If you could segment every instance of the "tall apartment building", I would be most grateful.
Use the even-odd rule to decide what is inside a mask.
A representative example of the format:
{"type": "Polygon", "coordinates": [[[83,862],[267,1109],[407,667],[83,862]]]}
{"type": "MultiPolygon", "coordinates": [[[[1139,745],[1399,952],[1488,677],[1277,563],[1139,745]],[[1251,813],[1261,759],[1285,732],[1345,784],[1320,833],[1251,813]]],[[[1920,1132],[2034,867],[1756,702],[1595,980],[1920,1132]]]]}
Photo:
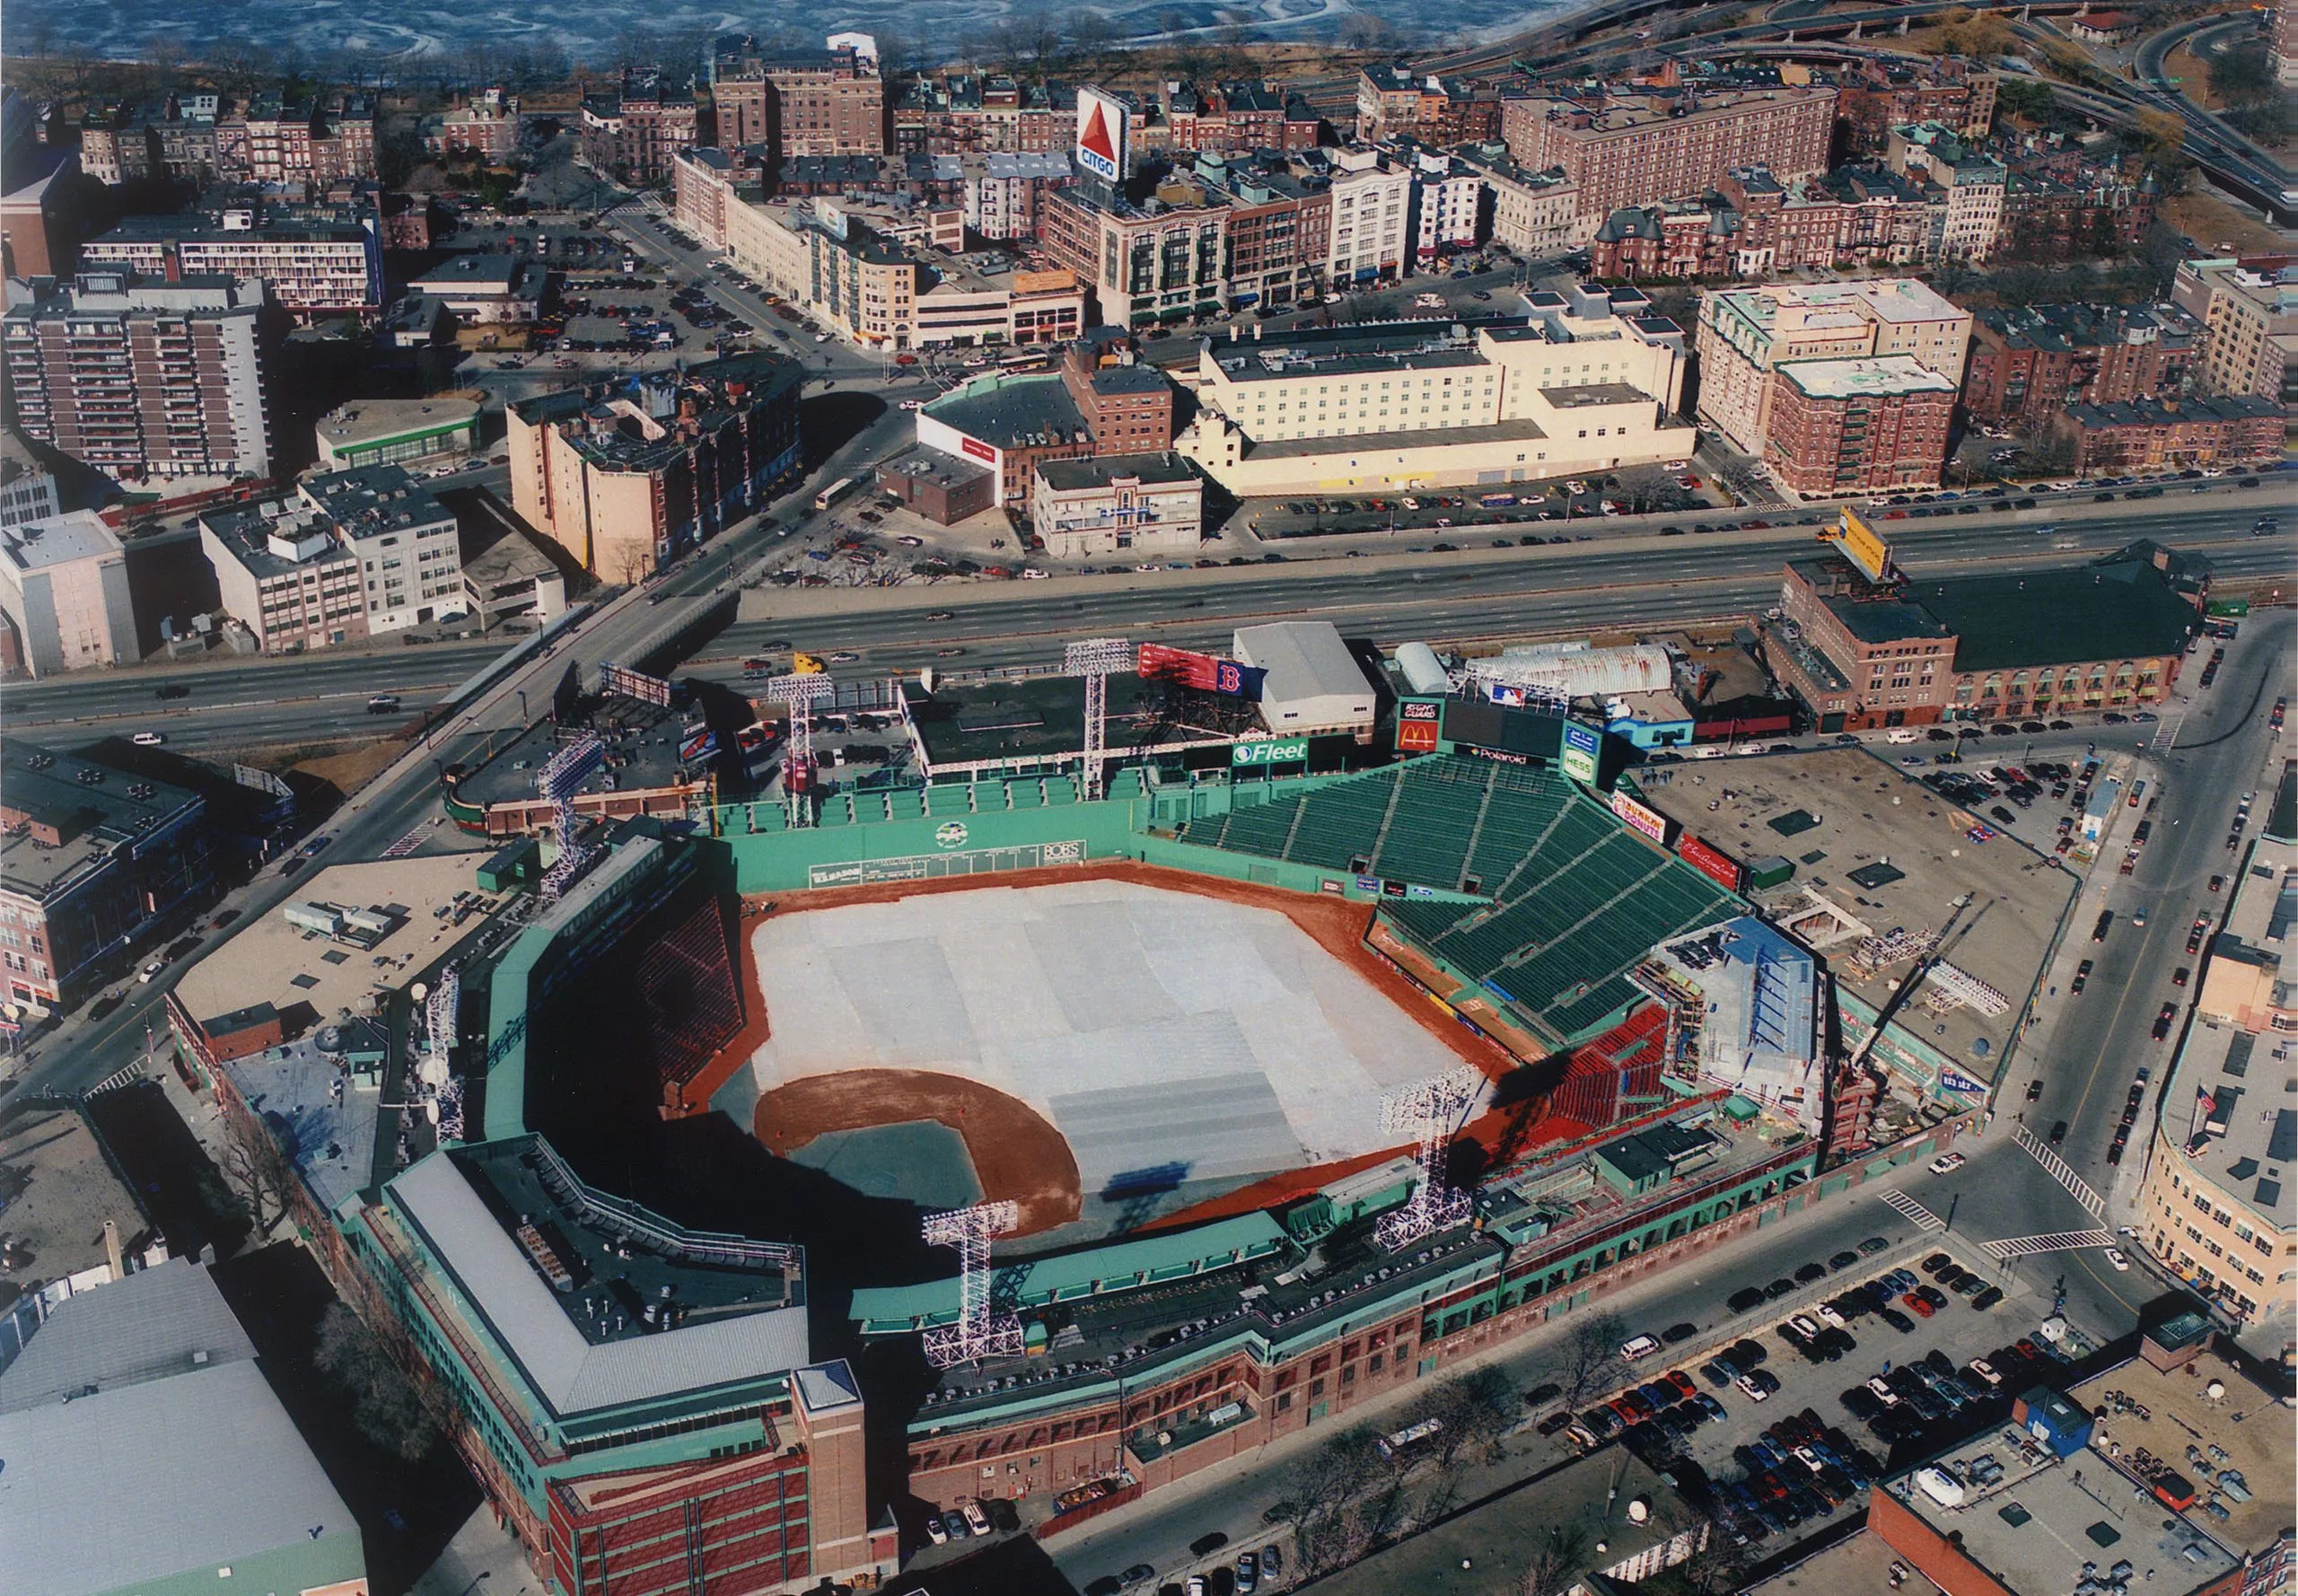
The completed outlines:
{"type": "Polygon", "coordinates": [[[1408,66],[1390,64],[1361,69],[1356,88],[1356,136],[1370,141],[1381,141],[1408,136],[1437,146],[1502,137],[1503,106],[1496,90],[1457,78],[1415,75],[1408,66]]]}
{"type": "Polygon", "coordinates": [[[299,318],[350,313],[367,320],[381,313],[384,290],[380,215],[371,206],[275,205],[256,197],[235,195],[199,211],[169,215],[128,216],[81,248],[83,265],[129,269],[150,280],[210,275],[264,281],[276,305],[299,318]]]}
{"type": "Polygon", "coordinates": [[[1972,316],[1914,279],[1874,279],[1852,283],[1768,285],[1713,293],[1704,297],[1697,338],[1702,373],[1698,413],[1737,449],[1763,456],[1782,367],[1792,363],[1910,355],[1918,365],[1958,386],[1964,373],[1972,316]]]}
{"type": "Polygon", "coordinates": [[[668,179],[674,153],[700,142],[697,106],[690,87],[655,66],[626,68],[618,95],[586,97],[580,110],[580,133],[583,158],[597,171],[618,174],[634,182],[650,186],[668,179]]]}
{"type": "Polygon", "coordinates": [[[771,169],[765,164],[763,145],[729,149],[698,145],[677,152],[672,160],[673,216],[679,226],[713,249],[727,248],[727,219],[731,208],[747,197],[754,200],[771,169]]]}
{"type": "Polygon", "coordinates": [[[1583,219],[1601,219],[1618,208],[1706,193],[1735,167],[1763,165],[1782,180],[1826,171],[1833,136],[1838,92],[1830,86],[1778,87],[1736,90],[1659,90],[1599,88],[1586,93],[1533,95],[1503,101],[1501,136],[1519,166],[1539,171],[1560,167],[1574,187],[1583,219]]]}
{"type": "Polygon", "coordinates": [[[887,95],[875,61],[862,57],[851,45],[815,51],[760,51],[747,39],[717,55],[711,78],[716,142],[722,148],[764,143],[775,157],[886,153],[890,146],[887,95]]]}
{"type": "MultiPolygon", "coordinates": [[[[899,153],[972,153],[1067,152],[1076,132],[1075,89],[1058,83],[1022,83],[998,75],[949,74],[932,78],[921,75],[899,84],[892,93],[890,116],[891,148],[899,153]]],[[[1146,147],[1147,113],[1137,110],[1130,119],[1136,148],[1146,147]]]]}
{"type": "Polygon", "coordinates": [[[799,399],[804,373],[795,361],[755,353],[697,364],[680,373],[648,373],[630,396],[599,400],[575,389],[524,400],[510,408],[508,437],[513,508],[531,526],[566,548],[585,569],[611,582],[635,583],[764,504],[771,489],[793,478],[801,467],[799,399]]]}
{"type": "Polygon", "coordinates": [[[205,900],[213,885],[204,801],[197,794],[145,778],[135,778],[16,737],[5,750],[5,781],[0,783],[0,992],[37,1014],[75,1002],[101,981],[126,971],[139,942],[181,910],[205,900]]]}
{"type": "Polygon", "coordinates": [[[25,434],[115,478],[268,478],[271,469],[270,421],[266,407],[265,365],[272,338],[264,285],[209,276],[149,282],[123,270],[95,270],[11,308],[0,321],[0,338],[20,426],[25,434]]]}
{"type": "Polygon", "coordinates": [[[371,179],[376,174],[376,116],[373,102],[359,93],[341,93],[321,100],[290,102],[276,95],[259,96],[242,104],[221,107],[215,121],[217,175],[226,181],[322,186],[344,178],[371,179]]]}
{"type": "Polygon", "coordinates": [[[1938,486],[1946,452],[1949,427],[1958,387],[1953,380],[1925,367],[1909,355],[1791,362],[1777,368],[1763,446],[1763,462],[1779,485],[1802,496],[1828,498],[1938,486]]]}
{"type": "Polygon", "coordinates": [[[1441,258],[1477,246],[1483,233],[1485,187],[1483,170],[1445,150],[1417,147],[1410,149],[1415,191],[1414,244],[1416,259],[1424,267],[1433,267],[1441,258]]]}
{"type": "Polygon", "coordinates": [[[2198,384],[2207,393],[2254,395],[2285,405],[2298,404],[2298,267],[2283,256],[2252,262],[2231,259],[2184,261],[2178,266],[2171,290],[2172,302],[2204,323],[2206,338],[2197,373],[2198,384]]]}
{"type": "Polygon", "coordinates": [[[25,670],[34,678],[97,665],[135,663],[139,657],[135,618],[122,544],[111,529],[92,511],[80,510],[0,529],[0,608],[16,632],[25,670]]]}
{"type": "Polygon", "coordinates": [[[2016,306],[1976,311],[1962,398],[1967,413],[1973,420],[2015,426],[2044,426],[2068,403],[2110,404],[2180,393],[2204,344],[2203,328],[2192,315],[2173,303],[2136,306],[2075,304],[2016,306]]]}
{"type": "Polygon", "coordinates": [[[1076,180],[1066,150],[1030,153],[997,153],[965,157],[962,162],[966,227],[990,240],[1035,239],[1045,196],[1076,180]]]}

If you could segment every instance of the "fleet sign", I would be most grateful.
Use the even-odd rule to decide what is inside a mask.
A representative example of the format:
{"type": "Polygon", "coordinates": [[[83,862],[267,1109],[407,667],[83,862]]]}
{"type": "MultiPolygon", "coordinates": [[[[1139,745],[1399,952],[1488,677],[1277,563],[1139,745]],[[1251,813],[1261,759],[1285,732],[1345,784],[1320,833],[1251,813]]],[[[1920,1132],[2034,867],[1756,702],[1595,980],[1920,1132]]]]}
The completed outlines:
{"type": "Polygon", "coordinates": [[[1113,96],[1099,89],[1084,88],[1076,92],[1077,133],[1072,157],[1078,168],[1111,183],[1121,183],[1129,171],[1128,106],[1113,96]]]}
{"type": "Polygon", "coordinates": [[[1593,784],[1597,778],[1597,761],[1601,745],[1601,736],[1595,730],[1581,724],[1568,722],[1562,727],[1562,742],[1559,764],[1565,775],[1584,784],[1593,784]]]}
{"type": "Polygon", "coordinates": [[[1613,812],[1629,827],[1663,847],[1668,844],[1670,823],[1665,816],[1637,801],[1622,788],[1615,788],[1609,800],[1613,812]]]}
{"type": "Polygon", "coordinates": [[[1309,755],[1308,739],[1265,740],[1234,742],[1232,750],[1232,767],[1265,767],[1281,763],[1305,763],[1309,755]]]}
{"type": "Polygon", "coordinates": [[[1741,886],[1741,869],[1738,863],[1687,832],[1678,842],[1677,852],[1684,860],[1730,890],[1737,891],[1741,886]]]}

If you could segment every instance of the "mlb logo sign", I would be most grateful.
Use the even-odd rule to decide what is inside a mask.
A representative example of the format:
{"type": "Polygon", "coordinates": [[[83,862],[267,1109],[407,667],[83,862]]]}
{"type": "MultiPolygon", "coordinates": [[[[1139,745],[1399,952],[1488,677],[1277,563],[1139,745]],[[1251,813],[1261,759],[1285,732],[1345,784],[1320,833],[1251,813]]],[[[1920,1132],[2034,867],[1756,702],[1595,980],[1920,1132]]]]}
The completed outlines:
{"type": "Polygon", "coordinates": [[[1122,182],[1128,168],[1128,109],[1123,102],[1099,90],[1080,90],[1077,102],[1078,131],[1072,156],[1080,169],[1111,183],[1122,182]]]}

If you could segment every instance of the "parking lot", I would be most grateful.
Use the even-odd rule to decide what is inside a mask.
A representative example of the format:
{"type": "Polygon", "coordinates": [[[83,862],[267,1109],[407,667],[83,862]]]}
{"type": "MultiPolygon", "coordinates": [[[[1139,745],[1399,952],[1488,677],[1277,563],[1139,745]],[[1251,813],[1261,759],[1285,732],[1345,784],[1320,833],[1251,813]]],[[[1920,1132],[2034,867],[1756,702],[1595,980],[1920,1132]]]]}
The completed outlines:
{"type": "Polygon", "coordinates": [[[1715,1489],[1721,1525],[1738,1545],[1794,1539],[1843,1509],[1858,1506],[1896,1444],[1918,1447],[1950,1426],[1968,1427],[1975,1407],[2027,1390],[2058,1356],[2037,1329],[2044,1307],[1990,1264],[1982,1270],[1959,1242],[1935,1239],[1916,1252],[1844,1250],[1734,1294],[1739,1311],[1705,1334],[1688,1325],[1634,1342],[1636,1382],[1574,1410],[1555,1409],[1537,1424],[1559,1443],[1584,1447],[1616,1439],[1657,1468],[1695,1463],[1715,1489]]]}

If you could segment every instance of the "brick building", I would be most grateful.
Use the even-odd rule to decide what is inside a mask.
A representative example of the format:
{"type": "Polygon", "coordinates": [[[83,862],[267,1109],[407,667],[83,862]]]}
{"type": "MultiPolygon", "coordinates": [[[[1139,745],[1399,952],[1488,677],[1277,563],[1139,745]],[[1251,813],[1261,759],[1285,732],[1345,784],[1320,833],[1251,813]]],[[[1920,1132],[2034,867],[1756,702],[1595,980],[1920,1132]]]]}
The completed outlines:
{"type": "Polygon", "coordinates": [[[2194,467],[2248,467],[2278,461],[2283,456],[2286,412],[2278,403],[2253,395],[2195,395],[2093,404],[2081,401],[2067,405],[2053,421],[2056,432],[2074,446],[2073,470],[2083,475],[2153,473],[2194,467]]]}
{"type": "Polygon", "coordinates": [[[2202,329],[2191,315],[2172,303],[2146,306],[2073,304],[2014,306],[1975,312],[1971,351],[1963,385],[1963,405],[1972,420],[2017,426],[2046,426],[2067,403],[2113,404],[2181,392],[2202,346],[2202,329]]]}
{"type": "Polygon", "coordinates": [[[761,50],[746,39],[737,48],[719,53],[711,76],[715,141],[722,148],[766,144],[776,160],[787,156],[882,153],[890,147],[886,89],[874,61],[863,58],[852,46],[820,50],[761,50]]]}
{"type": "Polygon", "coordinates": [[[669,179],[675,152],[700,142],[698,110],[690,88],[656,66],[625,68],[618,94],[585,97],[581,108],[579,123],[583,157],[595,169],[649,187],[669,179]]]}
{"type": "Polygon", "coordinates": [[[918,443],[948,456],[978,462],[996,474],[995,504],[1022,505],[1029,503],[1034,470],[1048,461],[1158,452],[1171,445],[1174,434],[1174,390],[1168,377],[1141,359],[1131,338],[1113,329],[1102,327],[1068,346],[1058,373],[987,375],[928,405],[917,417],[918,443]]]}
{"type": "Polygon", "coordinates": [[[2171,289],[2172,302],[2205,324],[2206,338],[2197,374],[2198,387],[2210,393],[2256,395],[2288,405],[2298,404],[2298,256],[2183,260],[2177,268],[2171,289]]]}
{"type": "Polygon", "coordinates": [[[439,154],[469,153],[496,162],[509,159],[518,149],[522,126],[519,98],[499,87],[490,87],[422,125],[421,135],[427,150],[439,154]]]}
{"type": "Polygon", "coordinates": [[[1706,193],[1735,168],[1761,165],[1783,180],[1828,170],[1838,99],[1832,86],[1657,90],[1603,87],[1582,93],[1531,95],[1503,101],[1501,136],[1519,165],[1537,171],[1559,167],[1574,185],[1583,218],[1601,218],[1619,208],[1706,193]]]}
{"type": "Polygon", "coordinates": [[[1779,367],[1763,443],[1763,460],[1776,480],[1791,491],[1812,498],[1936,487],[1942,475],[1957,388],[1954,381],[1904,354],[1882,356],[1792,362],[1779,367]]]}
{"type": "Polygon", "coordinates": [[[1041,213],[1040,246],[1050,259],[1074,271],[1094,288],[1101,320],[1118,327],[1181,320],[1226,308],[1224,284],[1230,207],[1198,186],[1170,181],[1139,206],[1078,187],[1048,195],[1041,213]]]}
{"type": "Polygon", "coordinates": [[[1785,570],[1779,619],[1766,628],[1763,653],[1775,676],[1808,706],[1823,732],[2152,706],[2167,697],[2202,615],[2172,551],[2143,542],[2084,565],[2006,575],[1910,579],[1886,562],[1880,579],[1840,554],[1791,560],[1785,570]]]}
{"type": "Polygon", "coordinates": [[[1986,138],[1992,127],[1997,81],[1994,73],[1968,59],[1950,56],[1925,59],[1881,54],[1862,57],[1838,75],[1838,114],[1845,130],[1846,153],[1881,157],[1888,146],[1890,129],[1901,124],[1938,123],[1974,140],[1986,138]]]}

